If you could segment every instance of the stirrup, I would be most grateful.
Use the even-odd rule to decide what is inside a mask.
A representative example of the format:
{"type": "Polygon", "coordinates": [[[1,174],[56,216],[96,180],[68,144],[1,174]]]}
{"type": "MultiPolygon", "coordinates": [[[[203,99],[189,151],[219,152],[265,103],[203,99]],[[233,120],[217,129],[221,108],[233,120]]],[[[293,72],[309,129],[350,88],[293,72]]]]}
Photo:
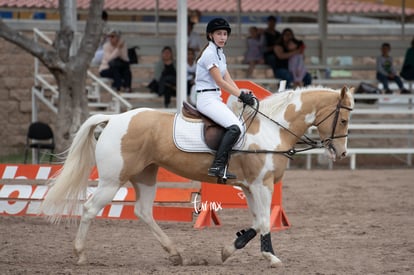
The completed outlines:
{"type": "Polygon", "coordinates": [[[224,181],[224,182],[228,179],[236,179],[237,177],[236,175],[231,173],[227,171],[227,166],[223,167],[213,167],[209,168],[208,172],[208,176],[216,177],[224,181]]]}

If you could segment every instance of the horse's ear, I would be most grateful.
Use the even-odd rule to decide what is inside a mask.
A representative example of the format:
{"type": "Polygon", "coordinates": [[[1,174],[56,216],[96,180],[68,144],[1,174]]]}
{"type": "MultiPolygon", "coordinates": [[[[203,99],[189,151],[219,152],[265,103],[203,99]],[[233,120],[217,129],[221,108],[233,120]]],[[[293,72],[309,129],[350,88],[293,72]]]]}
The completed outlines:
{"type": "Polygon", "coordinates": [[[343,99],[344,98],[347,91],[348,91],[348,87],[344,86],[341,90],[341,99],[343,99]]]}
{"type": "Polygon", "coordinates": [[[345,86],[341,89],[341,98],[342,100],[345,96],[346,92],[351,92],[349,93],[354,94],[355,88],[353,87],[347,88],[349,87],[345,86]]]}

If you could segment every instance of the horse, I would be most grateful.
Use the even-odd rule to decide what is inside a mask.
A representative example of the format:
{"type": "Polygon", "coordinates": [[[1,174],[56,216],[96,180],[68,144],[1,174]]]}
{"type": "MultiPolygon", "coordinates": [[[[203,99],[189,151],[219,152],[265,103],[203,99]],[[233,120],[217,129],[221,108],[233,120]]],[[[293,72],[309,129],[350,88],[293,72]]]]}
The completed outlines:
{"type": "MultiPolygon", "coordinates": [[[[76,212],[80,200],[85,198],[88,177],[92,168],[96,165],[99,175],[98,189],[84,202],[79,225],[74,242],[74,250],[78,258],[78,264],[85,264],[87,260],[85,249],[86,236],[91,222],[105,205],[111,202],[119,188],[130,181],[137,195],[133,213],[147,224],[163,248],[168,252],[170,261],[175,265],[183,265],[183,260],[176,246],[155,221],[152,214],[153,204],[156,192],[156,179],[158,168],[162,167],[183,177],[204,182],[215,182],[213,178],[206,175],[214,154],[202,152],[185,152],[177,148],[173,141],[173,123],[175,114],[148,108],[138,108],[123,113],[111,115],[97,114],[90,117],[83,123],[74,137],[63,165],[42,203],[42,212],[49,216],[50,221],[57,223],[62,217],[62,213],[69,214],[76,212]],[[94,130],[99,126],[103,129],[97,138],[94,130]]],[[[233,111],[242,112],[246,127],[242,149],[233,151],[228,167],[237,174],[237,179],[228,179],[225,184],[240,186],[244,192],[252,219],[252,227],[238,231],[237,237],[222,248],[221,257],[223,263],[237,250],[242,248],[259,233],[262,256],[269,262],[271,267],[277,267],[282,263],[273,250],[270,232],[270,211],[274,184],[282,179],[289,158],[297,152],[314,148],[325,148],[326,153],[332,160],[345,158],[347,148],[347,135],[350,112],[354,108],[353,90],[346,87],[338,90],[322,87],[309,87],[272,94],[257,102],[256,107],[245,106],[235,100],[229,105],[233,111]],[[321,141],[315,141],[306,136],[306,130],[312,126],[316,127],[321,141]],[[305,143],[305,147],[301,149],[294,147],[301,143],[305,143]]]]}

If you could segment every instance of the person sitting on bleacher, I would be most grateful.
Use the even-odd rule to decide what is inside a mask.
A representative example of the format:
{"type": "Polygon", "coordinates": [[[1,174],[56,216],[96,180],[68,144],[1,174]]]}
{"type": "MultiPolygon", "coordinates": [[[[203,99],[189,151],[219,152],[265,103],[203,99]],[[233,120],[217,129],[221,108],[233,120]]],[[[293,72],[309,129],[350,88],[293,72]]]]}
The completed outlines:
{"type": "Polygon", "coordinates": [[[298,49],[300,49],[303,51],[294,55],[289,58],[288,67],[293,77],[293,84],[295,88],[310,85],[311,83],[312,78],[306,76],[308,73],[305,64],[304,54],[303,54],[305,47],[305,45],[302,40],[292,39],[288,42],[288,49],[291,51],[298,49]],[[304,81],[305,80],[308,82],[304,83],[304,81]]]}
{"type": "MultiPolygon", "coordinates": [[[[286,88],[292,88],[293,84],[293,76],[289,69],[289,58],[295,55],[299,54],[303,54],[303,48],[298,47],[292,50],[289,50],[288,45],[289,41],[293,39],[296,40],[292,29],[286,27],[282,32],[282,33],[280,38],[274,47],[274,50],[276,58],[276,64],[277,68],[276,73],[276,77],[286,81],[286,88]]],[[[305,86],[310,85],[312,81],[311,75],[307,71],[303,77],[302,81],[305,86]]]]}
{"type": "Polygon", "coordinates": [[[254,26],[249,27],[249,37],[246,38],[246,44],[247,48],[245,53],[243,62],[249,65],[246,75],[247,78],[251,78],[256,64],[264,64],[264,57],[262,49],[262,45],[260,39],[260,33],[258,28],[254,26]]]}
{"type": "Polygon", "coordinates": [[[108,34],[108,41],[103,45],[104,53],[101,64],[99,67],[100,76],[113,79],[112,87],[118,92],[120,92],[122,88],[126,92],[131,92],[131,86],[132,74],[130,68],[129,60],[127,52],[127,47],[125,42],[121,37],[121,32],[117,30],[111,29],[108,34]]]}
{"type": "Polygon", "coordinates": [[[265,28],[261,34],[261,38],[260,39],[265,63],[271,67],[275,78],[277,78],[276,71],[277,67],[276,66],[276,57],[274,51],[274,47],[278,39],[280,38],[281,34],[280,32],[276,30],[276,18],[273,16],[269,16],[267,19],[267,28],[265,28]]]}
{"type": "Polygon", "coordinates": [[[404,60],[402,68],[400,75],[406,80],[414,81],[414,37],[411,42],[411,47],[407,49],[404,60]]]}
{"type": "Polygon", "coordinates": [[[402,94],[406,94],[411,92],[405,89],[401,80],[396,73],[393,63],[393,58],[389,54],[391,47],[389,43],[383,43],[381,47],[381,55],[377,57],[376,62],[376,76],[377,80],[381,82],[386,94],[390,94],[394,93],[389,89],[389,81],[395,81],[399,88],[402,94]]]}
{"type": "Polygon", "coordinates": [[[154,73],[154,78],[153,82],[155,82],[157,87],[155,91],[160,96],[164,96],[164,107],[168,108],[171,101],[171,97],[176,95],[176,61],[174,58],[172,48],[166,45],[161,52],[161,57],[159,61],[155,64],[154,73]]]}
{"type": "Polygon", "coordinates": [[[103,49],[103,47],[107,39],[108,27],[107,23],[108,19],[108,13],[104,10],[103,12],[102,10],[101,18],[103,21],[103,35],[101,39],[100,43],[91,62],[92,66],[93,65],[99,66],[101,64],[104,52],[103,49]]]}
{"type": "Polygon", "coordinates": [[[200,49],[201,51],[202,45],[202,41],[200,36],[196,31],[195,33],[194,28],[195,22],[194,22],[189,19],[188,18],[187,33],[187,37],[188,48],[190,48],[194,50],[195,56],[198,56],[200,49]]]}

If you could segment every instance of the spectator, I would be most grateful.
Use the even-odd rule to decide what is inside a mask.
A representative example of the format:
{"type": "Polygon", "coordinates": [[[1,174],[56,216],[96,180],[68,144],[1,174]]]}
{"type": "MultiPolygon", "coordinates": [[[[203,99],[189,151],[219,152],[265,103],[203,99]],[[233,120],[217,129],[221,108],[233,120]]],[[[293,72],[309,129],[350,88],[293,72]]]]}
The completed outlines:
{"type": "MultiPolygon", "coordinates": [[[[295,54],[289,58],[288,67],[293,77],[293,83],[294,87],[297,87],[304,86],[304,82],[303,82],[307,73],[307,70],[305,66],[304,57],[303,53],[305,48],[304,42],[299,40],[293,39],[291,39],[288,43],[288,47],[289,51],[293,51],[297,49],[301,49],[303,51],[299,52],[301,53],[295,54]]],[[[312,83],[307,83],[308,86],[312,83]]]]}
{"type": "Polygon", "coordinates": [[[104,44],[103,48],[104,52],[101,64],[99,67],[100,76],[109,78],[113,79],[112,87],[116,89],[117,93],[121,91],[121,87],[126,92],[131,92],[131,82],[132,76],[128,57],[127,52],[127,47],[124,41],[121,36],[121,32],[113,29],[108,32],[108,41],[104,44]]]}
{"type": "Polygon", "coordinates": [[[195,55],[197,55],[202,47],[202,42],[199,34],[193,30],[195,23],[189,19],[188,22],[187,28],[188,32],[187,34],[188,36],[188,48],[194,49],[195,55]]]}
{"type": "Polygon", "coordinates": [[[404,60],[401,72],[400,74],[401,76],[402,77],[407,80],[414,80],[414,37],[411,42],[411,47],[407,49],[404,60]]]}
{"type": "Polygon", "coordinates": [[[276,73],[276,57],[274,51],[274,47],[276,43],[280,37],[280,32],[276,30],[276,18],[273,16],[269,16],[267,19],[267,27],[263,32],[261,35],[261,42],[263,49],[264,59],[265,63],[271,67],[275,78],[277,78],[276,73]]]}
{"type": "Polygon", "coordinates": [[[190,95],[191,89],[192,87],[195,83],[196,61],[195,63],[195,53],[194,49],[190,48],[188,48],[187,55],[187,95],[190,95]]]}
{"type": "Polygon", "coordinates": [[[101,39],[101,41],[96,51],[91,63],[94,65],[99,66],[99,64],[101,64],[103,56],[103,46],[105,43],[107,39],[108,28],[107,24],[108,18],[108,13],[104,10],[103,12],[102,10],[101,18],[103,21],[104,26],[103,27],[103,34],[104,34],[101,39]]]}
{"type": "MultiPolygon", "coordinates": [[[[289,50],[288,44],[291,39],[295,39],[293,31],[289,28],[285,28],[282,32],[281,36],[274,48],[276,59],[276,77],[286,81],[286,88],[292,88],[293,80],[293,76],[289,70],[289,58],[297,54],[303,53],[303,48],[298,48],[294,50],[289,50]]],[[[303,77],[302,81],[305,86],[310,85],[312,81],[311,75],[306,72],[304,77],[303,77]]]]}
{"type": "Polygon", "coordinates": [[[154,80],[156,84],[157,88],[156,92],[157,92],[159,96],[164,96],[164,107],[168,108],[171,101],[171,96],[175,96],[176,92],[176,61],[173,56],[173,52],[171,47],[165,46],[161,52],[161,57],[159,61],[155,64],[154,75],[154,80]]]}
{"type": "Polygon", "coordinates": [[[396,71],[393,64],[393,58],[389,55],[391,48],[390,43],[383,43],[381,47],[381,55],[377,57],[376,62],[376,76],[377,80],[381,82],[386,94],[390,94],[394,93],[389,89],[389,81],[395,81],[399,88],[402,94],[411,93],[405,89],[401,80],[396,74],[396,71]]]}
{"type": "Polygon", "coordinates": [[[249,64],[249,67],[247,71],[246,77],[248,78],[252,77],[254,69],[256,64],[264,64],[264,60],[260,38],[260,36],[258,28],[254,26],[253,26],[249,28],[249,36],[246,40],[247,44],[247,49],[244,58],[244,63],[249,64]]]}

